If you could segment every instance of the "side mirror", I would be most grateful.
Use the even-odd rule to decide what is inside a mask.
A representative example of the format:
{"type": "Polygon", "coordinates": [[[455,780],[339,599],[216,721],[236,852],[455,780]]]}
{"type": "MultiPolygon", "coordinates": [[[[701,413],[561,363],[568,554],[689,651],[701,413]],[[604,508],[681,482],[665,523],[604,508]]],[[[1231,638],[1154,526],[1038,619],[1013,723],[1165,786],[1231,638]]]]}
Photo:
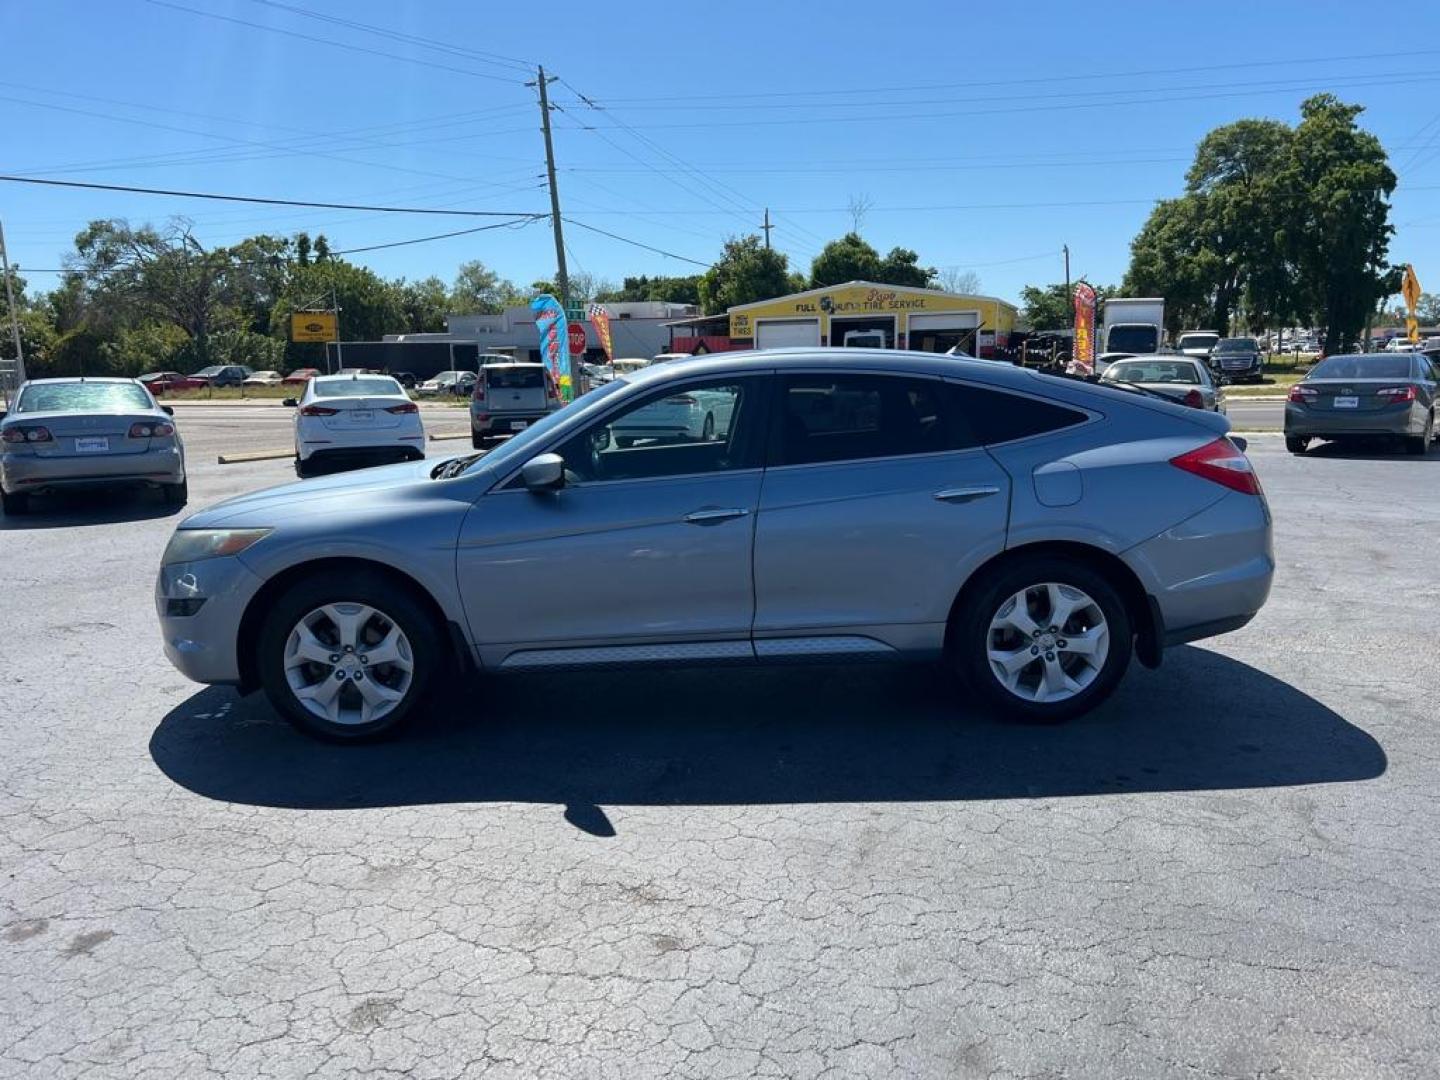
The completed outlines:
{"type": "Polygon", "coordinates": [[[525,463],[521,471],[522,478],[527,488],[533,492],[546,492],[559,490],[565,485],[564,462],[560,454],[546,453],[538,456],[525,463]]]}
{"type": "MultiPolygon", "coordinates": [[[[160,405],[161,411],[167,415],[173,417],[174,415],[174,408],[167,405],[160,405]]],[[[3,419],[3,414],[0,414],[0,419],[3,419]]]]}
{"type": "Polygon", "coordinates": [[[283,407],[298,407],[298,401],[294,398],[284,398],[281,403],[283,407]]]}

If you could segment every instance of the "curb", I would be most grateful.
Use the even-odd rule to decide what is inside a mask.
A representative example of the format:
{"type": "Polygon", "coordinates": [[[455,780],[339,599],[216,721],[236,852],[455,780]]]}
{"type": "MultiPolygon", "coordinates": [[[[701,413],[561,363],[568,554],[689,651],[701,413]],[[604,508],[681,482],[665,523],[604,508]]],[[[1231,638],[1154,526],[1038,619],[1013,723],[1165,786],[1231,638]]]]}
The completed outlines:
{"type": "Polygon", "coordinates": [[[294,451],[286,450],[264,450],[229,454],[220,454],[217,458],[217,463],[222,465],[244,463],[268,460],[286,459],[296,457],[294,451]]]}

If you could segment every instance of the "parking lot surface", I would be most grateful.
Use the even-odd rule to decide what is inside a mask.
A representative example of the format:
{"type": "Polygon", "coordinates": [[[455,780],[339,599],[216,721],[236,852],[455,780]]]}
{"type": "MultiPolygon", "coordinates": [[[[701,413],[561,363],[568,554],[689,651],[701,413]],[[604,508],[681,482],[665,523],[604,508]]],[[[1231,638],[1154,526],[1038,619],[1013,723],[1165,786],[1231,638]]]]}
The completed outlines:
{"type": "MultiPolygon", "coordinates": [[[[0,1077],[886,1077],[1431,1077],[1440,1069],[1440,918],[1435,555],[1440,534],[1440,456],[1321,451],[1293,459],[1274,435],[1254,435],[1250,449],[1275,511],[1278,572],[1272,601],[1243,632],[1172,651],[1159,672],[1135,666],[1112,702],[1058,729],[1006,725],[970,710],[938,672],[875,667],[533,676],[453,686],[421,725],[387,745],[336,748],[306,740],[274,717],[262,698],[188,684],[162,658],[150,593],[159,556],[178,515],[153,496],[38,502],[33,516],[0,521],[5,623],[0,633],[0,1077]]],[[[288,460],[218,467],[215,453],[286,445],[289,421],[215,410],[180,413],[191,451],[192,507],[292,478],[288,460]]],[[[464,453],[464,441],[432,444],[432,453],[464,453]]]]}

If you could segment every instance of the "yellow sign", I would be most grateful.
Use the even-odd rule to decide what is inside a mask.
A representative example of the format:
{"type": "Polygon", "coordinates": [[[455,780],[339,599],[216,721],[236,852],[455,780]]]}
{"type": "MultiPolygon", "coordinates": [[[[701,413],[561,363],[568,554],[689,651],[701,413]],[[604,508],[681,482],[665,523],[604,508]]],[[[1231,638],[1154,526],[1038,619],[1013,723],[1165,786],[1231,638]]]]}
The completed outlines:
{"type": "Polygon", "coordinates": [[[730,336],[736,339],[754,338],[756,319],[819,317],[822,333],[829,334],[829,317],[897,315],[897,333],[906,333],[909,315],[931,314],[974,313],[980,325],[1007,333],[1013,328],[1015,310],[990,298],[952,294],[926,289],[859,282],[791,295],[731,308],[729,312],[730,336]]]}
{"type": "Polygon", "coordinates": [[[294,342],[328,342],[338,340],[336,316],[334,312],[297,312],[292,314],[291,335],[294,342]]]}
{"type": "Polygon", "coordinates": [[[1402,293],[1407,307],[1413,316],[1421,294],[1421,288],[1412,266],[1407,263],[1402,284],[1402,293]]]}
{"type": "Polygon", "coordinates": [[[1418,320],[1413,316],[1407,316],[1406,320],[1407,334],[1408,340],[1412,343],[1419,343],[1418,320]]]}

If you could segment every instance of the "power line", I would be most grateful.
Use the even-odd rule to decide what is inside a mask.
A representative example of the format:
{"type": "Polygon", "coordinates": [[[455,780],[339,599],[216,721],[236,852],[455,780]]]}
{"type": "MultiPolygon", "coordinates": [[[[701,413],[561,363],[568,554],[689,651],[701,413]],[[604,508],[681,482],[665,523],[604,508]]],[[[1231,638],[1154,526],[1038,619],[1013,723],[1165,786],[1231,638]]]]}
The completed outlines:
{"type": "Polygon", "coordinates": [[[385,206],[247,196],[143,187],[139,186],[98,183],[0,174],[0,181],[37,185],[234,202],[330,209],[355,210],[379,213],[400,213],[471,217],[546,217],[549,215],[522,211],[477,210],[385,206]]]}
{"type": "Polygon", "coordinates": [[[253,3],[383,37],[387,39],[415,45],[497,66],[515,68],[528,74],[535,66],[533,62],[500,54],[465,48],[448,43],[335,16],[275,0],[250,0],[253,3]]]}
{"type": "MultiPolygon", "coordinates": [[[[666,92],[664,96],[669,101],[757,100],[784,97],[801,97],[891,93],[910,93],[920,91],[994,87],[994,80],[985,82],[936,83],[903,86],[783,91],[772,91],[724,95],[677,95],[666,92]]],[[[1103,72],[1023,78],[1005,78],[1005,86],[1040,85],[1077,81],[1127,79],[1155,76],[1170,77],[1179,74],[1206,73],[1222,70],[1254,70],[1255,60],[1241,62],[1157,69],[1103,72]]],[[[1266,59],[1265,64],[1270,67],[1305,66],[1374,60],[1395,60],[1395,51],[1365,54],[1350,54],[1290,59],[1266,59]]],[[[653,97],[634,98],[605,98],[601,102],[626,104],[652,101],[653,97]]],[[[1406,52],[1407,58],[1436,54],[1432,52],[1406,52]]]]}
{"type": "Polygon", "coordinates": [[[145,0],[150,4],[220,21],[226,22],[272,33],[279,33],[288,37],[392,60],[484,79],[514,84],[523,84],[523,79],[506,77],[437,63],[430,61],[306,34],[190,7],[167,0],[145,0]]]}
{"type": "Polygon", "coordinates": [[[535,215],[522,219],[404,240],[370,245],[334,251],[334,255],[346,255],[412,245],[505,228],[522,228],[544,218],[547,215],[535,215]]]}
{"type": "Polygon", "coordinates": [[[708,261],[698,260],[681,255],[650,245],[589,225],[566,216],[563,219],[565,223],[593,232],[630,245],[657,253],[664,256],[707,268],[714,264],[708,261]]]}

